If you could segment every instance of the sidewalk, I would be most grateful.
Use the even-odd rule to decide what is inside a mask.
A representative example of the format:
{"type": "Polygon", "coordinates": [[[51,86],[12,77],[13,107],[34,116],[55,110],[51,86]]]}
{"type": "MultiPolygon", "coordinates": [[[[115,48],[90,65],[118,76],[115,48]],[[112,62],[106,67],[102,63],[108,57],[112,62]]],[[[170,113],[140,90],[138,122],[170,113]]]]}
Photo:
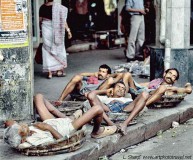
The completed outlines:
{"type": "MultiPolygon", "coordinates": [[[[11,159],[20,160],[20,159],[25,160],[43,160],[41,159],[50,160],[65,160],[63,159],[72,160],[91,160],[98,159],[98,157],[106,155],[107,156],[119,151],[123,148],[142,142],[156,135],[158,131],[162,130],[162,131],[166,130],[170,128],[173,121],[183,123],[187,120],[193,117],[193,105],[192,101],[193,97],[193,94],[192,94],[185,97],[185,100],[181,102],[178,106],[174,108],[160,109],[150,109],[140,117],[136,120],[139,122],[135,125],[127,127],[128,134],[125,136],[120,136],[120,134],[116,134],[100,139],[96,139],[90,138],[90,134],[88,134],[88,137],[82,148],[74,152],[56,155],[52,156],[34,157],[29,157],[22,155],[9,147],[0,140],[0,159],[3,160],[11,159]]],[[[41,65],[35,65],[34,90],[35,94],[39,92],[45,95],[49,99],[53,100],[58,98],[64,87],[73,75],[82,72],[93,72],[98,70],[99,65],[105,63],[111,66],[111,67],[118,64],[126,63],[123,52],[123,49],[118,49],[114,50],[95,50],[86,52],[82,52],[74,54],[70,54],[68,57],[67,77],[57,78],[59,77],[53,77],[50,81],[41,75],[41,65]]],[[[142,79],[137,77],[133,77],[139,82],[144,82],[149,80],[147,79],[142,79]]],[[[91,132],[90,128],[88,132],[91,132]]]]}

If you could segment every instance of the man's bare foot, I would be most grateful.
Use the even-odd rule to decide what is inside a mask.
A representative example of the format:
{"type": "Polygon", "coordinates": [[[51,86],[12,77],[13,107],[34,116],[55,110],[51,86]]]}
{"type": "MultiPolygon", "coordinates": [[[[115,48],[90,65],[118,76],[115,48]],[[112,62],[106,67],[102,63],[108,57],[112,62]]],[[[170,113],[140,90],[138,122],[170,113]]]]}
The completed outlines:
{"type": "Polygon", "coordinates": [[[122,135],[126,135],[127,133],[127,125],[126,125],[122,123],[123,124],[119,124],[118,129],[118,133],[120,133],[122,135]]]}
{"type": "Polygon", "coordinates": [[[187,94],[191,94],[192,92],[192,88],[191,83],[186,83],[184,87],[185,87],[185,90],[187,94]]]}

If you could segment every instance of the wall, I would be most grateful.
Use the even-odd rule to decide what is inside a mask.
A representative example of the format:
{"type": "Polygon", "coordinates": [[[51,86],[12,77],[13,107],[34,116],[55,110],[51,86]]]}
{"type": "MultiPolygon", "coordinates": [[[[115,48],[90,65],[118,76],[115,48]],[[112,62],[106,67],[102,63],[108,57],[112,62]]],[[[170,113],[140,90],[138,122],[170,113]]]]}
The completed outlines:
{"type": "MultiPolygon", "coordinates": [[[[15,15],[22,18],[24,16],[23,21],[19,22],[18,18],[13,18],[12,22],[13,21],[21,25],[18,29],[16,25],[14,31],[7,31],[7,29],[2,27],[2,29],[0,32],[0,40],[5,37],[1,36],[8,34],[7,40],[0,44],[0,50],[2,57],[0,61],[0,126],[2,125],[3,121],[7,119],[24,120],[30,120],[32,117],[33,108],[32,110],[33,94],[33,64],[32,49],[31,24],[31,8],[31,4],[28,0],[26,8],[23,8],[21,14],[19,11],[15,11],[15,15]],[[20,38],[17,37],[17,35],[25,37],[20,42],[20,38]],[[9,41],[10,38],[13,41],[9,41]]],[[[6,21],[9,26],[13,25],[11,21],[6,21]]],[[[1,13],[5,14],[3,7],[1,5],[1,13]]],[[[14,7],[15,4],[10,4],[10,6],[5,7],[14,7]]],[[[2,22],[2,24],[6,22],[2,22]]]]}

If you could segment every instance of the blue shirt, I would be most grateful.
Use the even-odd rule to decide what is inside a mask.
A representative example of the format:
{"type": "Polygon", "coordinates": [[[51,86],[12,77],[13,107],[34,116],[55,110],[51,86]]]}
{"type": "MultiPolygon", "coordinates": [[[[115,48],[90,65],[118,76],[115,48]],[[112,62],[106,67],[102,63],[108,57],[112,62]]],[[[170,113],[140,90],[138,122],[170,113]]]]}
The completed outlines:
{"type": "MultiPolygon", "coordinates": [[[[126,0],[126,10],[131,9],[129,8],[135,9],[139,9],[144,10],[144,0],[126,0]]],[[[141,14],[138,12],[128,12],[132,15],[137,14],[141,14]]]]}

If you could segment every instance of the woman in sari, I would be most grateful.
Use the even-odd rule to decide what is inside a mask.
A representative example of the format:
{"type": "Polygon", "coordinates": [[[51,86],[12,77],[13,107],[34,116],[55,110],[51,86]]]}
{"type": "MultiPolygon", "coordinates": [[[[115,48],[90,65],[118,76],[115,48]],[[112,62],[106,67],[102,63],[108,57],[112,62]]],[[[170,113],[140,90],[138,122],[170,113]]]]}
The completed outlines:
{"type": "Polygon", "coordinates": [[[67,30],[69,40],[72,36],[72,35],[66,21],[68,11],[67,8],[58,3],[53,2],[53,0],[48,0],[48,2],[44,4],[40,7],[39,13],[40,25],[40,30],[42,31],[43,45],[42,49],[43,67],[43,72],[49,73],[48,74],[48,78],[51,79],[54,72],[58,76],[65,76],[65,74],[64,70],[67,66],[67,61],[66,52],[64,44],[65,34],[65,29],[67,30]]]}

